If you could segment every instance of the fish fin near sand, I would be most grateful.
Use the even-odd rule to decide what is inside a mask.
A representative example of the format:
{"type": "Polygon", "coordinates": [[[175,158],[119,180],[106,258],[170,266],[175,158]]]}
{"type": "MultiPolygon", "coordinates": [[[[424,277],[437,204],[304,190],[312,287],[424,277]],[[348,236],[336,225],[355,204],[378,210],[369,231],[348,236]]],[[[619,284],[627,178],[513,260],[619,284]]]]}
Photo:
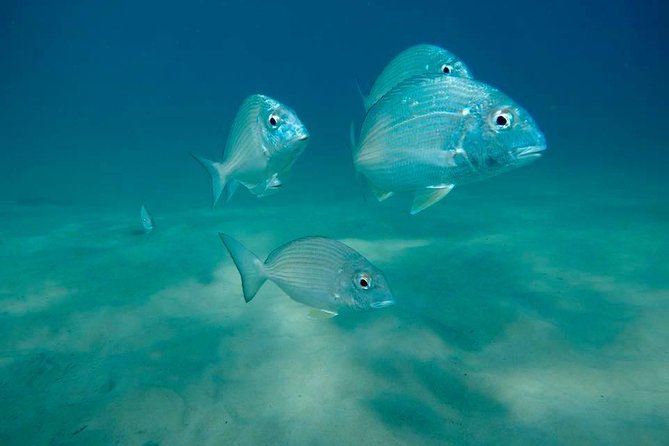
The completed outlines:
{"type": "Polygon", "coordinates": [[[268,275],[263,262],[243,245],[232,237],[223,233],[219,233],[220,238],[231,256],[240,274],[245,302],[250,302],[267,279],[268,275]]]}
{"type": "Polygon", "coordinates": [[[143,230],[144,233],[147,234],[153,231],[154,227],[154,222],[153,218],[151,214],[143,204],[140,210],[140,217],[143,230]]]}
{"type": "Polygon", "coordinates": [[[455,184],[444,184],[440,185],[430,186],[426,188],[416,191],[410,214],[414,215],[431,206],[445,197],[453,188],[455,184]]]}
{"type": "MultiPolygon", "coordinates": [[[[212,207],[214,207],[218,201],[226,185],[227,179],[227,174],[226,169],[223,168],[223,163],[212,161],[194,154],[190,154],[209,172],[211,178],[212,184],[213,202],[212,207]]],[[[230,197],[231,193],[227,193],[230,197]]]]}
{"type": "Polygon", "coordinates": [[[326,310],[317,309],[313,309],[311,310],[310,310],[307,317],[311,320],[320,320],[329,319],[334,317],[338,315],[338,313],[326,310]]]}

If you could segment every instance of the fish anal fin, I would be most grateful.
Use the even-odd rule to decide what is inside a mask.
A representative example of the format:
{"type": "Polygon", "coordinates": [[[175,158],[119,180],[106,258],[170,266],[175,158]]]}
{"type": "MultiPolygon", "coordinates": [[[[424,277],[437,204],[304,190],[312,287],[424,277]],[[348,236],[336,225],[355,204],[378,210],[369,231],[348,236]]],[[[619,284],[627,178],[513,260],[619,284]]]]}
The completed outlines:
{"type": "Polygon", "coordinates": [[[334,317],[338,315],[338,313],[326,310],[318,309],[313,309],[311,310],[310,310],[307,317],[311,320],[318,320],[329,319],[334,317]]]}
{"type": "Polygon", "coordinates": [[[414,215],[423,210],[431,206],[445,197],[453,188],[455,184],[441,184],[427,187],[427,188],[416,191],[411,211],[411,215],[414,215]]]}
{"type": "Polygon", "coordinates": [[[394,193],[395,192],[390,191],[386,191],[379,188],[375,185],[372,182],[368,181],[370,188],[376,197],[379,202],[381,202],[391,197],[394,193]]]}
{"type": "Polygon", "coordinates": [[[227,186],[225,190],[226,194],[225,195],[225,202],[227,203],[232,197],[237,189],[239,185],[239,182],[235,180],[232,180],[227,183],[227,186]]]}

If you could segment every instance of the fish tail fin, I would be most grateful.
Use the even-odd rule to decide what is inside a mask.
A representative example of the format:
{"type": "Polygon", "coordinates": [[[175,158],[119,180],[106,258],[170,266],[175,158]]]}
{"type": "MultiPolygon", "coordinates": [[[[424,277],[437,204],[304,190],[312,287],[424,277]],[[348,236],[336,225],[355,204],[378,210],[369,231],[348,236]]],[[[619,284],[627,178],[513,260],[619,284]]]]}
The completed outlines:
{"type": "Polygon", "coordinates": [[[209,172],[212,182],[213,202],[212,207],[214,207],[218,201],[226,185],[228,172],[224,167],[223,163],[212,161],[194,154],[190,154],[209,172]]]}
{"type": "Polygon", "coordinates": [[[242,244],[227,234],[219,233],[220,238],[231,256],[240,274],[245,302],[250,302],[264,283],[268,278],[268,274],[263,262],[242,244]]]}

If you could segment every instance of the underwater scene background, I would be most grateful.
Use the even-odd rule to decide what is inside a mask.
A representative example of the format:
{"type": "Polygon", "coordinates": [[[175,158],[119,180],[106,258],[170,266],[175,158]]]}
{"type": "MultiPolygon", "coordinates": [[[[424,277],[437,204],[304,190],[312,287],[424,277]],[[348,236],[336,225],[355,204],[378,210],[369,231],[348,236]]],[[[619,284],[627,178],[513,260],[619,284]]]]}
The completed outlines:
{"type": "Polygon", "coordinates": [[[667,176],[667,6],[663,1],[428,1],[252,2],[230,1],[160,2],[3,1],[0,10],[0,445],[456,444],[669,444],[669,183],[667,176]],[[528,110],[545,135],[549,150],[535,163],[487,180],[457,187],[446,198],[415,216],[409,215],[411,196],[402,193],[380,203],[362,190],[353,170],[348,125],[364,120],[364,108],[355,83],[367,92],[384,65],[399,52],[420,42],[442,46],[464,60],[476,79],[496,86],[528,110]],[[244,303],[239,275],[217,234],[228,232],[263,257],[278,245],[310,234],[342,240],[383,270],[397,302],[392,307],[317,321],[273,284],[265,285],[251,303],[244,303]],[[220,158],[232,120],[244,98],[258,92],[292,106],[310,132],[309,144],[278,193],[258,199],[242,189],[227,203],[211,208],[211,180],[190,154],[220,158]],[[151,234],[141,234],[140,206],[150,209],[155,226],[151,234]]]}

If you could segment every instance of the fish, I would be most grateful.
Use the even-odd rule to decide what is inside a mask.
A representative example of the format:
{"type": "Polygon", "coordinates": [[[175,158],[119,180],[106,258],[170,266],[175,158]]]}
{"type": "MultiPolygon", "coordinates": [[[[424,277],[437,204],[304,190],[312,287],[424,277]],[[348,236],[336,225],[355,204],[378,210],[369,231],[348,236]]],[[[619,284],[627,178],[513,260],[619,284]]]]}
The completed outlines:
{"type": "Polygon", "coordinates": [[[361,311],[384,308],[393,305],[395,301],[383,273],[362,255],[344,243],[324,237],[304,237],[289,242],[275,249],[269,254],[264,262],[233,237],[224,233],[218,233],[240,274],[244,299],[247,303],[251,301],[264,283],[268,280],[273,282],[292,299],[315,309],[328,316],[335,316],[343,312],[361,311]]]}
{"type": "Polygon", "coordinates": [[[378,101],[368,112],[362,125],[358,143],[354,143],[354,164],[356,169],[367,181],[380,202],[400,191],[409,191],[415,194],[411,210],[412,215],[430,207],[450,193],[455,185],[479,181],[528,164],[540,157],[547,147],[545,137],[530,114],[505,94],[490,85],[472,79],[428,74],[410,78],[399,84],[378,101]]]}
{"type": "Polygon", "coordinates": [[[153,231],[154,227],[154,223],[153,218],[144,205],[142,205],[140,211],[140,217],[141,223],[144,233],[148,234],[153,231]]]}
{"type": "Polygon", "coordinates": [[[427,44],[419,44],[406,49],[393,58],[385,67],[375,81],[367,96],[361,93],[367,111],[382,97],[395,86],[405,80],[414,76],[428,73],[467,78],[473,78],[469,68],[454,54],[438,46],[427,44]]]}
{"type": "Polygon", "coordinates": [[[215,206],[226,187],[226,201],[231,198],[240,183],[255,196],[265,196],[277,191],[282,184],[277,177],[287,175],[294,163],[307,147],[309,132],[294,111],[283,103],[264,95],[256,94],[246,98],[240,107],[231,127],[224,152],[222,161],[213,161],[194,154],[191,155],[203,165],[210,175],[212,180],[213,206],[215,206]]]}

